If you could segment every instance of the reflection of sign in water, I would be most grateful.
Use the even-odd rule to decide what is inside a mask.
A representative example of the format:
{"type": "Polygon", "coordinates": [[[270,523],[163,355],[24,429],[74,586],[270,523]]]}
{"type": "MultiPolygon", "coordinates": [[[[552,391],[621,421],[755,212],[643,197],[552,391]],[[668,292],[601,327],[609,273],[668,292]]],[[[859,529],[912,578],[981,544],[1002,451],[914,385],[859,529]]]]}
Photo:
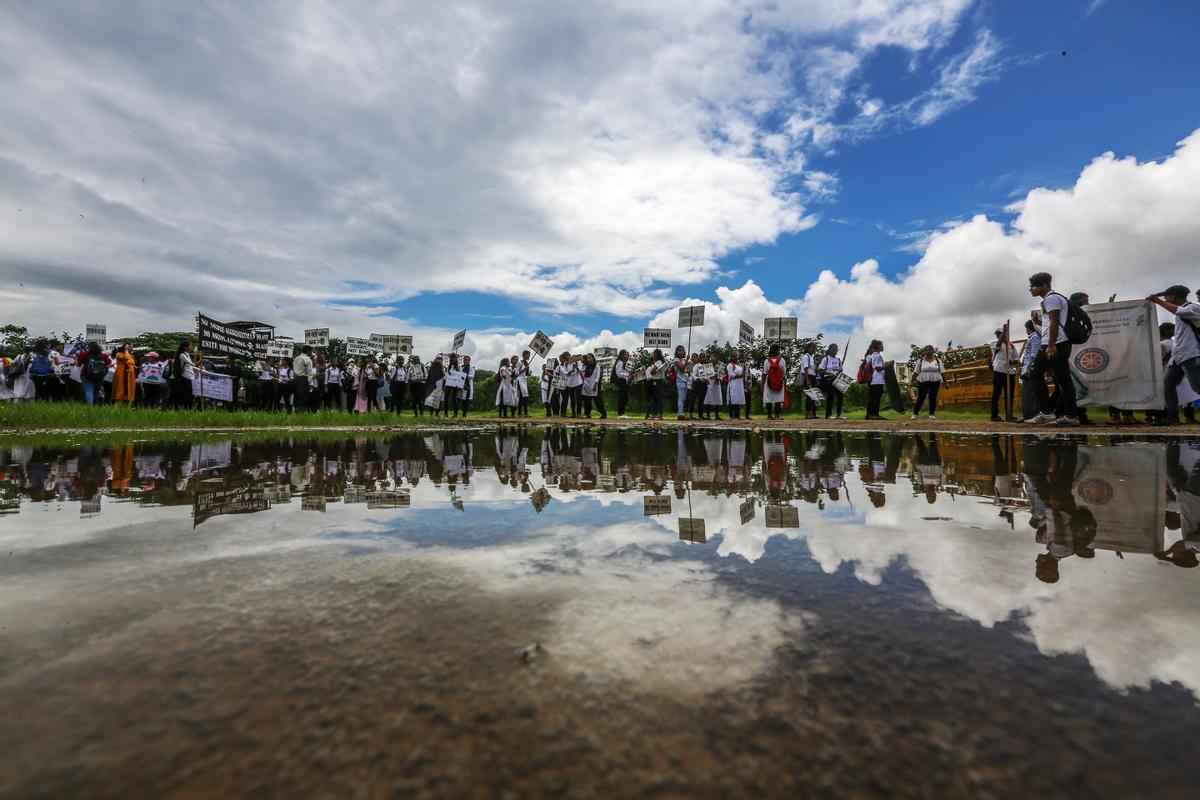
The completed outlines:
{"type": "Polygon", "coordinates": [[[616,485],[615,476],[602,474],[597,477],[597,485],[599,489],[606,491],[610,491],[614,490],[616,485]]]}
{"type": "Polygon", "coordinates": [[[671,347],[672,330],[668,328],[644,328],[643,346],[647,348],[656,348],[671,347]]]}
{"type": "Polygon", "coordinates": [[[268,485],[264,487],[264,495],[271,504],[287,504],[291,502],[291,489],[290,485],[268,485]]]}
{"type": "Polygon", "coordinates": [[[798,318],[766,318],[764,321],[764,337],[769,340],[793,340],[797,338],[798,326],[798,318]]]}
{"type": "Polygon", "coordinates": [[[325,347],[329,345],[330,332],[328,328],[305,329],[305,343],[310,346],[317,347],[325,347]]]}
{"type": "Polygon", "coordinates": [[[1088,510],[1096,521],[1096,535],[1091,543],[1094,548],[1132,553],[1152,553],[1162,551],[1164,539],[1163,523],[1166,507],[1166,478],[1165,445],[1150,442],[1124,444],[1118,447],[1083,445],[1078,447],[1074,493],[1078,509],[1088,510]]]}
{"type": "Polygon", "coordinates": [[[345,489],[344,498],[344,503],[349,504],[364,503],[366,500],[366,489],[364,486],[355,484],[348,484],[345,489]]]}
{"type": "Polygon", "coordinates": [[[702,464],[693,466],[692,471],[693,480],[699,484],[710,484],[715,481],[717,473],[716,466],[702,464]]]}
{"type": "Polygon", "coordinates": [[[267,510],[269,504],[262,486],[249,485],[228,489],[197,492],[193,508],[193,525],[197,526],[208,519],[219,515],[252,513],[267,510]]]}
{"type": "Polygon", "coordinates": [[[798,508],[791,505],[768,505],[765,509],[765,522],[767,528],[799,528],[798,508]]]}
{"type": "Polygon", "coordinates": [[[551,500],[551,496],[548,490],[544,486],[533,492],[530,498],[536,513],[540,513],[551,500]]]}
{"type": "Polygon", "coordinates": [[[704,324],[705,310],[705,305],[685,307],[679,309],[677,327],[682,328],[702,326],[704,324]]]}
{"type": "Polygon", "coordinates": [[[753,326],[743,320],[739,320],[739,343],[742,345],[752,345],[754,338],[754,330],[753,326]]]}
{"type": "Polygon", "coordinates": [[[80,500],[80,511],[81,517],[86,518],[93,517],[101,513],[101,496],[97,495],[91,498],[80,500]]]}
{"type": "Polygon", "coordinates": [[[705,522],[704,518],[684,518],[680,517],[678,521],[679,536],[680,540],[695,543],[706,543],[705,522]]]}
{"type": "Polygon", "coordinates": [[[545,358],[549,353],[553,345],[553,341],[541,331],[537,330],[529,345],[529,349],[538,354],[540,357],[545,358]]]}
{"type": "Polygon", "coordinates": [[[756,507],[754,498],[749,498],[740,504],[740,521],[743,526],[755,517],[756,507]]]}
{"type": "Polygon", "coordinates": [[[351,356],[359,356],[374,355],[376,351],[370,340],[357,337],[346,337],[347,354],[351,356]]]}
{"type": "Polygon", "coordinates": [[[304,496],[301,501],[301,510],[304,511],[326,512],[327,498],[323,496],[304,496]]]}
{"type": "Polygon", "coordinates": [[[1144,300],[1133,300],[1120,302],[1089,305],[1086,309],[1093,323],[1093,330],[1088,341],[1073,352],[1070,365],[1076,385],[1079,404],[1085,406],[1113,406],[1120,409],[1161,408],[1164,402],[1164,394],[1156,307],[1144,300]]]}
{"type": "Polygon", "coordinates": [[[671,513],[671,496],[667,495],[646,495],[643,497],[644,505],[644,516],[662,515],[671,513]]]}
{"type": "Polygon", "coordinates": [[[394,509],[411,507],[411,497],[408,491],[381,491],[366,494],[366,504],[368,509],[394,509]]]}

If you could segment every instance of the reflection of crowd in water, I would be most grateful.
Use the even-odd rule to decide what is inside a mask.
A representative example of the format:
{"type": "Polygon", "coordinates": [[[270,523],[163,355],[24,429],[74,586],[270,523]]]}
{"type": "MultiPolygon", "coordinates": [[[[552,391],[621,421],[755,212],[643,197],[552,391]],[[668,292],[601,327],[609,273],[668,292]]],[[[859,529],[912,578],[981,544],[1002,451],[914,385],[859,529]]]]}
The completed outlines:
{"type": "Polygon", "coordinates": [[[1090,446],[1070,438],[1002,437],[891,436],[879,433],[714,431],[704,432],[553,427],[546,429],[506,429],[483,435],[468,431],[338,439],[196,443],[141,443],[105,448],[10,447],[0,450],[0,503],[5,511],[19,510],[19,501],[46,502],[80,501],[83,514],[100,513],[99,496],[157,505],[204,505],[207,516],[269,507],[249,504],[241,494],[223,510],[218,493],[238,489],[259,492],[270,502],[284,502],[292,496],[358,502],[369,492],[408,490],[425,481],[455,497],[488,465],[499,483],[531,498],[539,512],[551,500],[551,492],[634,492],[683,498],[687,491],[754,498],[776,505],[798,500],[824,509],[830,504],[852,506],[859,486],[847,486],[846,473],[855,473],[870,508],[882,508],[898,490],[932,504],[959,496],[990,499],[1014,531],[1026,525],[1044,549],[1037,557],[1036,572],[1044,581],[1056,581],[1065,558],[1093,558],[1097,549],[1150,553],[1179,566],[1196,566],[1200,541],[1200,449],[1184,443],[1090,446]],[[1090,460],[1151,457],[1159,465],[1166,454],[1161,476],[1137,466],[1151,496],[1157,491],[1161,513],[1145,506],[1160,522],[1142,525],[1143,542],[1097,541],[1102,521],[1137,504],[1115,495],[1120,482],[1090,460]],[[1179,532],[1180,539],[1165,548],[1163,529],[1179,532]],[[206,494],[219,499],[205,504],[206,494]]]}

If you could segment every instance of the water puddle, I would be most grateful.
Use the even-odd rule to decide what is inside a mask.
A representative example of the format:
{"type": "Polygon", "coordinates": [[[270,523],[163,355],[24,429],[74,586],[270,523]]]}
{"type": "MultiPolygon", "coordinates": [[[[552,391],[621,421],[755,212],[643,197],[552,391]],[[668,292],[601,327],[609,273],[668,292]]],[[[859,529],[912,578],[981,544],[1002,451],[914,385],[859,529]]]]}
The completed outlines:
{"type": "Polygon", "coordinates": [[[690,797],[847,795],[1191,796],[1186,746],[1200,734],[1200,569],[1200,441],[988,436],[563,428],[129,443],[104,447],[27,443],[0,446],[0,747],[14,768],[0,771],[2,796],[321,794],[463,796],[690,797]]]}

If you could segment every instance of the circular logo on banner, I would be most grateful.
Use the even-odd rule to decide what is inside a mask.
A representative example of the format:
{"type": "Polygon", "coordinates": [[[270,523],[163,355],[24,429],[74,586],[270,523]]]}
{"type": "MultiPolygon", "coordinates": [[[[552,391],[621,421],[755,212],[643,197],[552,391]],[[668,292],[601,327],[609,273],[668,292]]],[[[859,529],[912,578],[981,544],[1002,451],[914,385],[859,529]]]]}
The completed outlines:
{"type": "Polygon", "coordinates": [[[1096,347],[1091,347],[1080,351],[1074,359],[1075,367],[1085,374],[1094,374],[1102,371],[1110,364],[1110,357],[1106,350],[1096,347]]]}
{"type": "Polygon", "coordinates": [[[1111,485],[1105,481],[1098,479],[1086,479],[1079,484],[1078,491],[1082,499],[1090,503],[1097,505],[1104,505],[1112,498],[1114,493],[1111,485]]]}

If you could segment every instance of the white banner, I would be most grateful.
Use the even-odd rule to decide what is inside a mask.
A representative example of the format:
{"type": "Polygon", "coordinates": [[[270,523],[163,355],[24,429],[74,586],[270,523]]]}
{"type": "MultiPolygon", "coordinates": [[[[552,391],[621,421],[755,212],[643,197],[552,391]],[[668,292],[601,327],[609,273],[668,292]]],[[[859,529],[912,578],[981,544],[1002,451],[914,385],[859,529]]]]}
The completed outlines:
{"type": "Polygon", "coordinates": [[[228,402],[233,402],[233,376],[201,371],[196,370],[192,380],[193,396],[202,397],[207,399],[228,402]]]}
{"type": "Polygon", "coordinates": [[[1165,400],[1156,307],[1144,299],[1091,305],[1084,307],[1093,322],[1093,329],[1088,341],[1072,348],[1070,368],[1076,384],[1078,405],[1090,407],[1112,406],[1125,410],[1154,409],[1163,408],[1165,400]]]}
{"type": "Polygon", "coordinates": [[[305,329],[305,343],[310,346],[317,347],[325,347],[329,345],[330,332],[329,328],[318,328],[314,329],[305,329]]]}
{"type": "Polygon", "coordinates": [[[347,354],[350,356],[361,356],[374,355],[377,351],[369,339],[365,339],[357,337],[346,337],[347,354]]]}
{"type": "MultiPolygon", "coordinates": [[[[1074,480],[1074,492],[1077,508],[1090,511],[1096,522],[1096,535],[1091,544],[1094,548],[1129,553],[1155,553],[1163,548],[1167,479],[1164,445],[1156,442],[1131,442],[1118,447],[1082,445],[1077,449],[1077,473],[1074,480]]],[[[1079,529],[1087,528],[1081,519],[1079,529]]]]}

